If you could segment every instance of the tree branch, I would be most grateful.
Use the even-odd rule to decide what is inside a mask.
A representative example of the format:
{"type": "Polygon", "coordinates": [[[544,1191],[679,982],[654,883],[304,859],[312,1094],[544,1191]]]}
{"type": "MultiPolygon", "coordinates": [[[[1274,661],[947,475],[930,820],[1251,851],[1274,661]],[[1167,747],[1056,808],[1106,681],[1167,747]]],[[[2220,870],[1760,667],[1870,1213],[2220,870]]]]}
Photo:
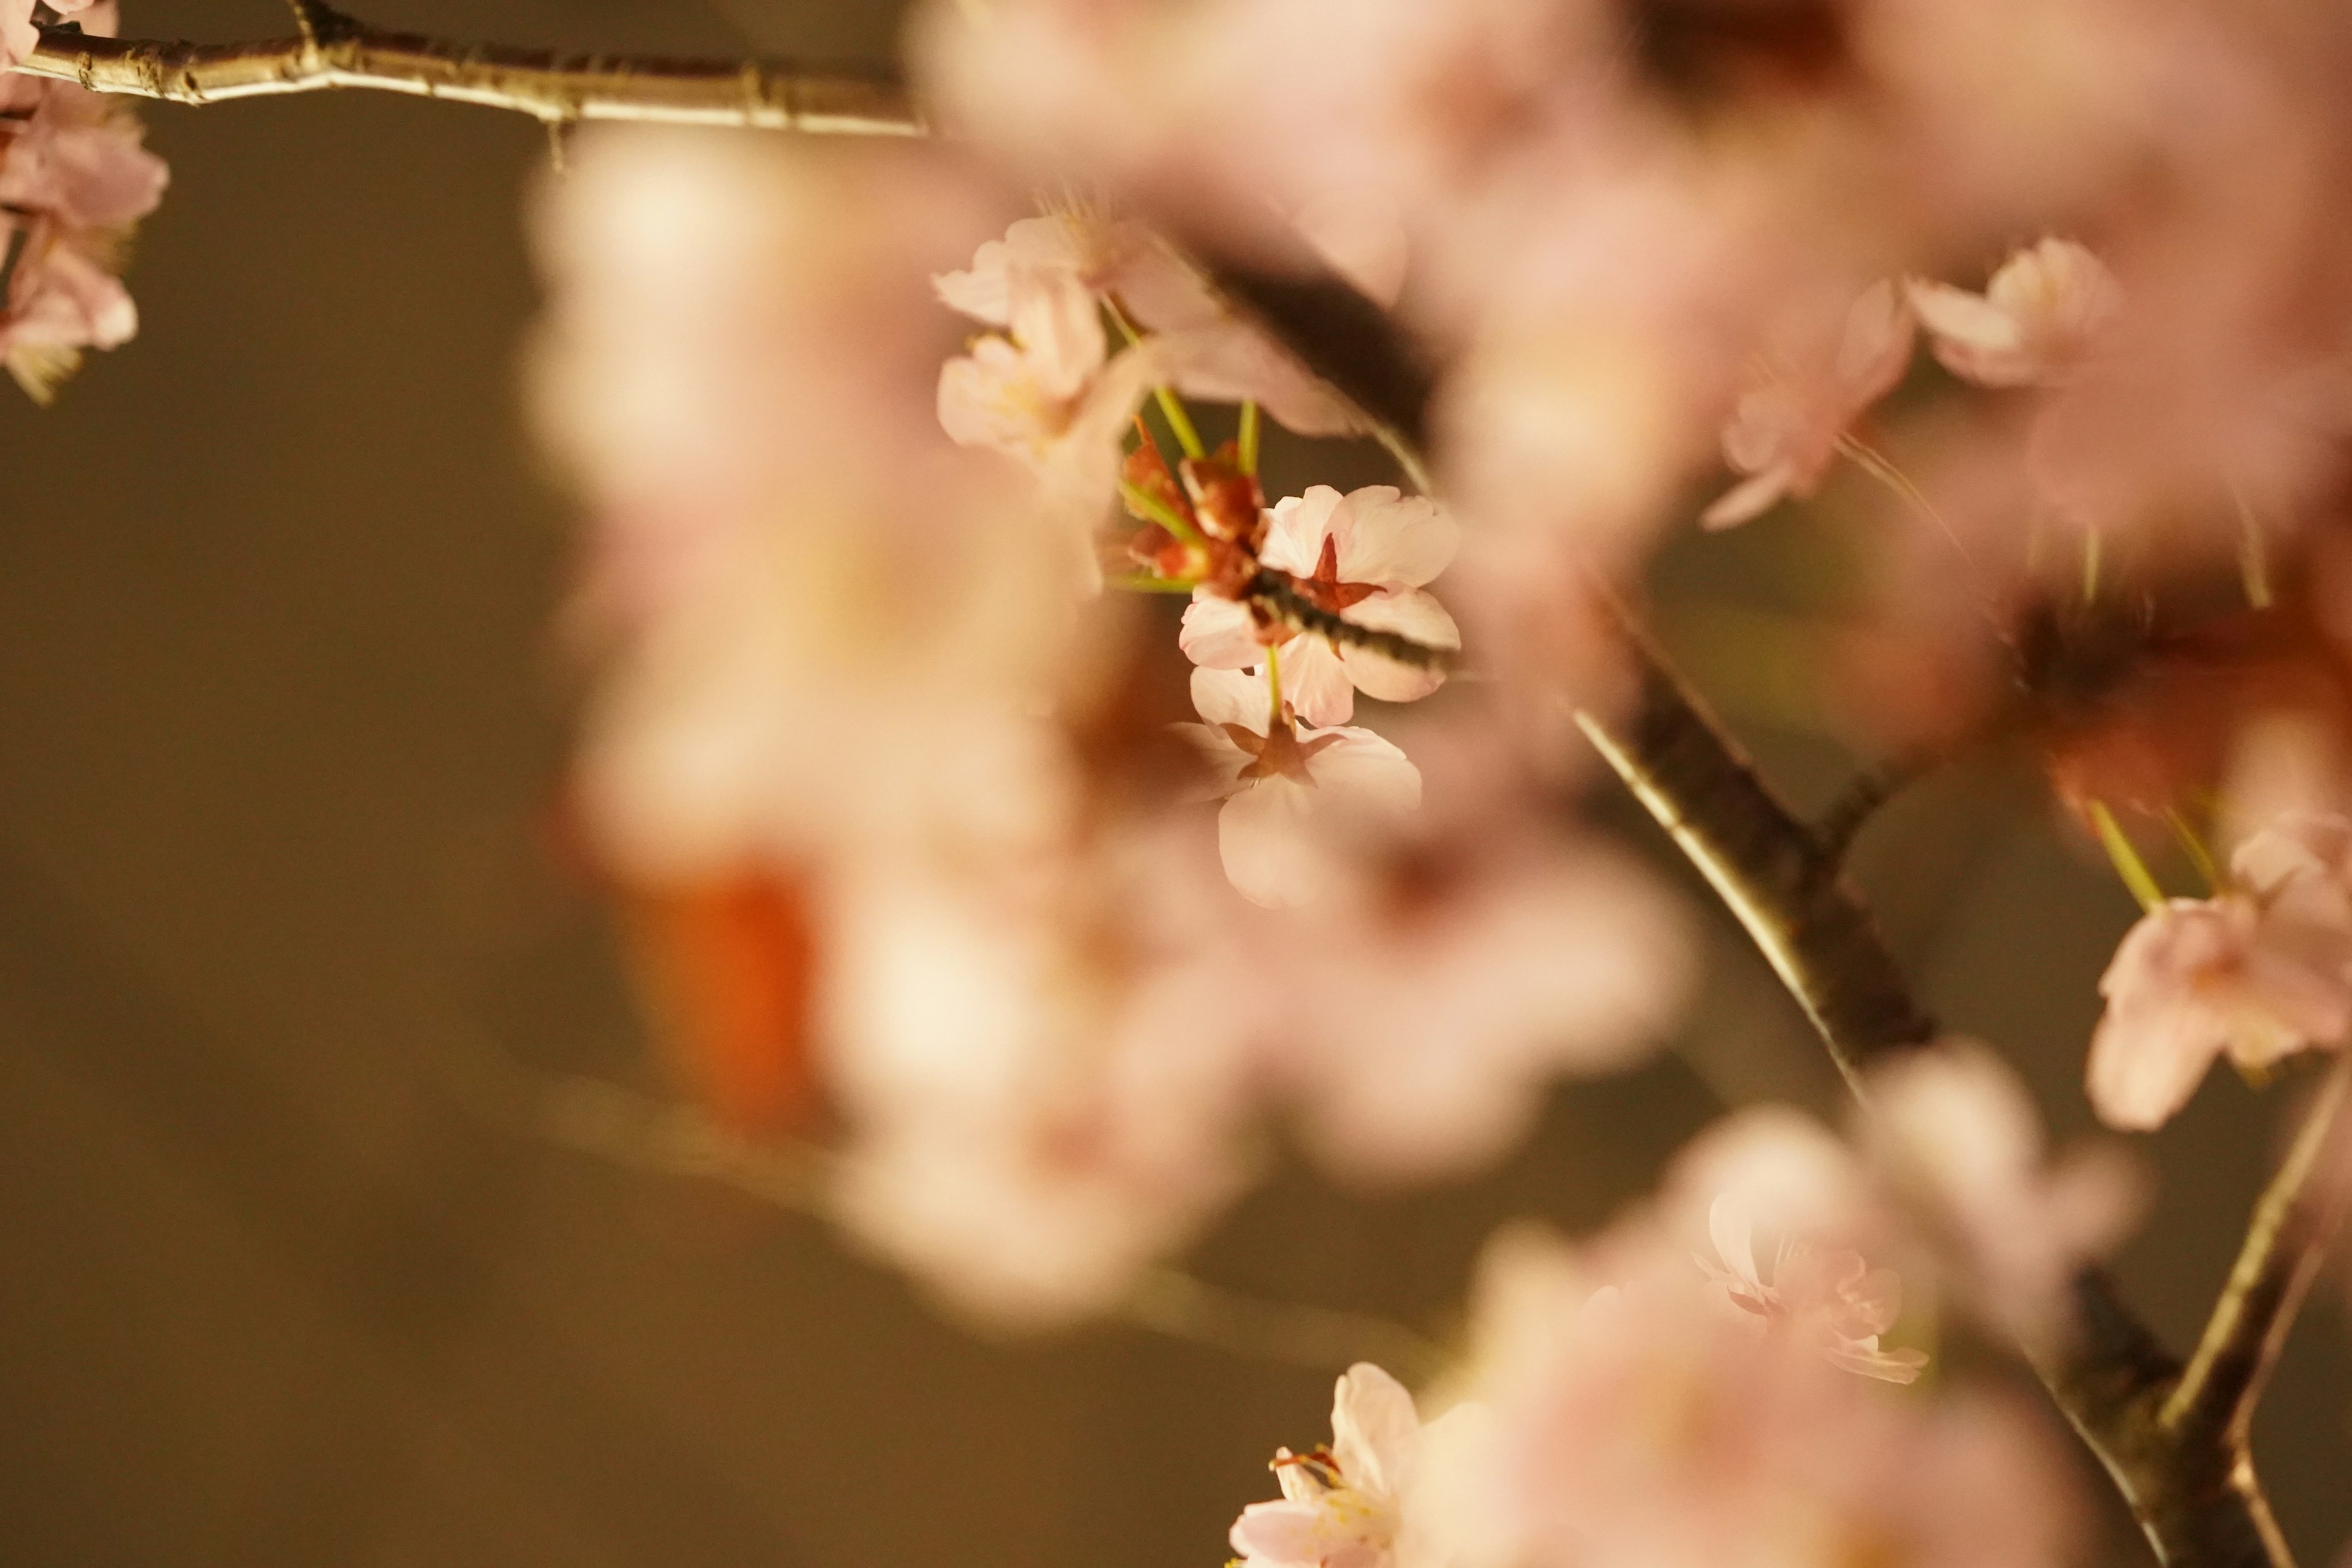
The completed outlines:
{"type": "Polygon", "coordinates": [[[2346,1194],[2344,1162],[2352,1142],[2352,1062],[2335,1068],[2305,1115],[2290,1151],[2259,1200],[2238,1258],[2187,1369],[2161,1411],[2162,1423],[2178,1444],[2216,1444],[2242,1449],[2247,1443],[2253,1412],[2298,1310],[2343,1220],[2346,1194]]]}
{"type": "Polygon", "coordinates": [[[470,103],[528,114],[551,126],[601,119],[848,134],[921,134],[925,129],[902,86],[883,75],[802,71],[773,63],[572,54],[457,42],[373,28],[314,0],[293,0],[299,37],[221,45],[90,37],[69,26],[46,27],[33,53],[14,68],[20,74],[74,82],[90,90],[190,104],[345,88],[378,89],[470,103]]]}
{"type": "Polygon", "coordinates": [[[1299,591],[1297,577],[1271,568],[1261,568],[1244,587],[1242,601],[1274,622],[1297,632],[1317,635],[1336,647],[1354,647],[1375,653],[1415,669],[1444,671],[1452,668],[1459,650],[1424,644],[1398,633],[1365,626],[1317,605],[1299,591]]]}
{"type": "MultiPolygon", "coordinates": [[[[1728,906],[1801,1006],[1859,1099],[1868,1068],[1937,1034],[1856,895],[1839,879],[1840,835],[1818,833],[1788,809],[1622,608],[1603,597],[1641,685],[1641,707],[1623,727],[1584,714],[1578,721],[1610,763],[1728,906]]],[[[2163,1419],[2183,1372],[2102,1271],[2085,1268],[2074,1280],[2075,1333],[2063,1348],[2032,1358],[2053,1400],[2110,1474],[2167,1568],[2293,1568],[2239,1430],[2163,1419]]],[[[1208,251],[1213,279],[1309,367],[1360,400],[1395,440],[1427,428],[1426,406],[1412,400],[1431,384],[1412,347],[1384,316],[1367,327],[1343,283],[1289,277],[1276,289],[1261,287],[1262,267],[1208,251]],[[1333,321],[1349,323],[1342,342],[1325,341],[1333,321]]],[[[2308,1263],[2284,1265],[2287,1284],[2240,1292],[2242,1331],[2265,1346],[2280,1332],[2276,1314],[2256,1328],[2264,1300],[2289,1307],[2308,1263]]],[[[2230,1360],[2217,1354],[2201,1380],[2210,1388],[2230,1360]]],[[[2258,1371],[2238,1396],[2241,1406],[2259,1389],[2258,1371]]],[[[2249,1271],[2266,1281],[2275,1271],[2267,1262],[2249,1271]]]]}

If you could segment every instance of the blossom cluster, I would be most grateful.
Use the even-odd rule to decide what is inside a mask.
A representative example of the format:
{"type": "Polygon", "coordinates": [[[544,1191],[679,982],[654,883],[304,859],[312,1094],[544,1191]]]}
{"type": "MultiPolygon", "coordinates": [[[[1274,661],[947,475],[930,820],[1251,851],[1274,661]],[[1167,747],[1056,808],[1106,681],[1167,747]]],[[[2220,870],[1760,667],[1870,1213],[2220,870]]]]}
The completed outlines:
{"type": "Polygon", "coordinates": [[[2129,1193],[2087,1154],[2043,1170],[2023,1093],[1980,1047],[1955,1041],[1928,1050],[1880,1084],[1892,1111],[1867,1162],[1792,1112],[1748,1110],[1706,1132],[1678,1159],[1655,1200],[1579,1245],[1525,1229],[1497,1236],[1479,1273],[1465,1361],[1433,1394],[1450,1408],[1424,1425],[1408,1392],[1381,1368],[1358,1364],[1338,1382],[1329,1446],[1275,1457],[1283,1498],[1246,1508],[1232,1529],[1233,1547],[1252,1568],[1423,1568],[1426,1565],[1874,1562],[2063,1564],[2073,1557],[2080,1511],[2046,1432],[2005,1397],[1948,1379],[1928,1397],[1889,1391],[1918,1378],[1927,1354],[1881,1342],[1927,1321],[1903,1318],[1898,1275],[1857,1249],[1906,1247],[1920,1278],[1963,1283],[1972,1303],[2039,1301],[2059,1313],[2066,1275],[2115,1240],[2129,1213],[2129,1193]],[[1759,1220],[1776,1233],[1769,1264],[1755,1246],[1759,1220]]]}
{"type": "MultiPolygon", "coordinates": [[[[0,263],[5,267],[5,304],[0,304],[0,361],[30,396],[44,401],[89,348],[116,348],[138,330],[135,306],[118,278],[131,230],[160,200],[168,175],[163,163],[142,147],[140,121],[119,103],[69,83],[5,73],[36,42],[32,0],[0,3],[0,263]]],[[[114,0],[61,0],[52,8],[93,34],[110,35],[117,25],[114,0]]]]}
{"type": "Polygon", "coordinates": [[[592,854],[625,911],[653,1000],[721,1110],[749,1128],[824,1138],[836,1154],[831,1206],[854,1235],[968,1311],[1003,1321],[1047,1322],[1115,1303],[1141,1267],[1182,1247],[1259,1169],[1267,1128],[1285,1125],[1331,1171],[1360,1182],[1429,1178],[1493,1158],[1528,1124],[1552,1077],[1624,1066],[1655,1044],[1683,978],[1676,910],[1633,864],[1559,823],[1536,770],[1474,707],[1414,723],[1413,752],[1353,723],[1357,693],[1398,702],[1436,690],[1439,674],[1261,612],[1251,587],[1271,581],[1334,620],[1454,647],[1453,622],[1425,590],[1455,546],[1443,510],[1391,488],[1310,489],[1267,507],[1243,448],[1167,456],[1136,413],[1235,398],[1303,433],[1351,428],[1354,416],[1139,228],[1071,211],[1003,223],[1004,197],[936,149],[823,152],[682,133],[583,138],[539,220],[554,298],[532,360],[539,421],[595,514],[571,626],[599,670],[571,798],[592,854]],[[930,293],[984,330],[957,348],[950,312],[922,309],[930,293]],[[1149,610],[1190,596],[1181,626],[1149,610]]]}

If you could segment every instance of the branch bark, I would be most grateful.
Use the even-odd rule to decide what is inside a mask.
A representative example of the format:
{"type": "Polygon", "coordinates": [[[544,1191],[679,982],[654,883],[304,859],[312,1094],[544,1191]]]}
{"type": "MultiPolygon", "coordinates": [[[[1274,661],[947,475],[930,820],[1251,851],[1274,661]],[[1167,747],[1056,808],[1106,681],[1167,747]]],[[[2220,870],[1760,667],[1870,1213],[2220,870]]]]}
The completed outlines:
{"type": "Polygon", "coordinates": [[[372,27],[313,0],[297,5],[299,37],[217,45],[93,37],[70,27],[47,27],[32,54],[13,68],[20,74],[74,82],[91,90],[193,105],[335,89],[378,89],[475,104],[527,114],[552,127],[595,120],[723,126],[841,134],[921,135],[926,128],[901,84],[880,74],[803,71],[777,63],[574,54],[458,42],[372,27]]]}
{"type": "Polygon", "coordinates": [[[2343,1222],[2347,1192],[2345,1164],[2352,1135],[2352,1062],[2337,1064],[2310,1106],[2291,1148],[2258,1204],[2237,1260],[2194,1354],[2161,1412],[2162,1424],[2179,1446],[2219,1445],[2242,1449],[2247,1445],[2252,1415],[2300,1306],[2343,1222]]]}
{"type": "MultiPolygon", "coordinates": [[[[2245,1417],[2316,1259],[2315,1232],[2302,1221],[2325,1159],[2310,1133],[2266,1196],[2229,1290],[2188,1373],[2099,1269],[2084,1269],[2074,1281],[2075,1335],[2062,1350],[2034,1356],[2035,1369],[2058,1406],[2110,1474],[2166,1568],[2292,1568],[2292,1557],[2269,1510],[2245,1439],[2245,1417]]],[[[1847,833],[1816,831],[1783,804],[1621,605],[1610,609],[1641,682],[1641,703],[1627,725],[1580,715],[1579,724],[1739,921],[1801,1005],[1858,1098],[1872,1065],[1933,1038],[1937,1031],[1839,868],[1847,833]]],[[[1262,265],[1208,253],[1209,269],[1230,299],[1249,311],[1309,366],[1360,400],[1393,438],[1425,430],[1427,374],[1402,335],[1382,317],[1369,329],[1344,283],[1289,277],[1269,290],[1262,265]],[[1326,341],[1332,322],[1349,323],[1343,342],[1326,341]]],[[[2340,1099],[2323,1119],[2331,1129],[2352,1116],[2340,1099]]]]}

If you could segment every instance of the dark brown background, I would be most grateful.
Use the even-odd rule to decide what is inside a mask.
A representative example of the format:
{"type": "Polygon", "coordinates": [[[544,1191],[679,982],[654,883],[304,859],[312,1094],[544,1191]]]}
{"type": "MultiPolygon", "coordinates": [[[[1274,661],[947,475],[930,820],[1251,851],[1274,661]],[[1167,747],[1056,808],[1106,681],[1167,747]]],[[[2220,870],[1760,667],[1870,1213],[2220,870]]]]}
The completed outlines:
{"type": "MultiPolygon", "coordinates": [[[[536,126],[484,110],[345,94],[149,114],[175,183],[135,268],[145,335],[90,367],[47,414],[0,397],[0,1564],[436,1565],[1216,1564],[1234,1510],[1267,1490],[1266,1454],[1323,1433],[1329,1379],[1108,1328],[1026,1346],[981,1343],[933,1321],[898,1282],[850,1258],[816,1226],[709,1185],[628,1170],[517,1133],[449,1088],[490,1056],[655,1086],[603,926],[531,847],[562,744],[563,683],[543,632],[563,562],[563,511],[520,439],[509,372],[531,296],[516,198],[547,157],[536,126]]],[[[1648,1182],[1661,1155],[1727,1094],[1822,1097],[1826,1082],[1784,1003],[1735,941],[1717,941],[1705,1007],[1678,1061],[1562,1096],[1541,1143],[1479,1189],[1366,1204],[1291,1176],[1250,1201],[1196,1261],[1203,1274],[1271,1296],[1380,1308],[1437,1326],[1490,1219],[1528,1210],[1590,1224],[1648,1182]]],[[[2075,1082],[2098,970],[2131,911],[2111,879],[2071,857],[2018,781],[1991,773],[1940,782],[1873,831],[1864,867],[1931,997],[1954,1021],[2018,1051],[2063,1124],[2085,1121],[2075,1082]]],[[[887,7],[761,0],[383,0],[377,20],[526,43],[868,58],[888,48],[887,7]]],[[[2276,1106],[2220,1080],[2163,1139],[2165,1206],[2123,1272],[2176,1342],[2190,1333],[2258,1180],[2276,1106]]],[[[2299,1338],[2264,1419],[2263,1457],[2305,1562],[2326,1562],[2350,1526],[2341,1316],[2325,1301],[2299,1338]]],[[[131,32],[217,39],[286,30],[263,0],[130,0],[131,32]]],[[[1784,564],[1770,524],[1679,568],[1691,595],[1755,602],[1784,564]]],[[[1828,788],[1824,756],[1762,731],[1767,756],[1813,790],[1828,788]]],[[[1759,662],[1697,648],[1703,670],[1756,687],[1759,662]]]]}

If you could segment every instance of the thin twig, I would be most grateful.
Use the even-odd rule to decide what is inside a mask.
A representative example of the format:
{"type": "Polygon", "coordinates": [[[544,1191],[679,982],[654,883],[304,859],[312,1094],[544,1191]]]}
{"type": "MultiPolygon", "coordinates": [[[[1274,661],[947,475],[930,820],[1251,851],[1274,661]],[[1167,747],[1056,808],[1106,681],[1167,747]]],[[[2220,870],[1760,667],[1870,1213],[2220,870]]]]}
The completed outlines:
{"type": "Polygon", "coordinates": [[[1854,839],[1880,808],[1937,765],[1941,756],[1924,750],[1895,755],[1859,772],[1815,821],[1811,829],[1820,858],[1829,866],[1843,866],[1854,839]]]}
{"type": "Polygon", "coordinates": [[[2216,1444],[2242,1449],[2248,1438],[2252,1415],[2300,1306],[2344,1217],[2346,1192],[2344,1161],[2352,1141],[2352,1064],[2338,1064],[2306,1112],[2292,1147],[2258,1202],[2241,1251],[2193,1356],[2160,1414],[2163,1425],[2180,1445],[2216,1444]]]}
{"type": "MultiPolygon", "coordinates": [[[[1647,640],[1618,612],[1626,651],[1643,673],[1643,705],[1635,721],[1622,731],[1588,715],[1579,720],[1607,760],[1717,889],[1801,1005],[1858,1097],[1868,1066],[1935,1034],[1864,911],[1811,833],[1777,798],[1647,640]]],[[[2112,1476],[2164,1563],[2179,1568],[2289,1568],[2291,1562],[2242,1440],[2168,1426],[2160,1415],[2181,1368],[2099,1270],[2084,1269],[2074,1281],[2075,1333],[2061,1350],[2034,1356],[2035,1367],[2060,1408],[2112,1476]]]]}
{"type": "MultiPolygon", "coordinates": [[[[1858,1097],[1872,1064],[1931,1038],[1936,1031],[1856,896],[1840,880],[1833,848],[1780,800],[1621,607],[1604,600],[1642,682],[1642,704],[1628,726],[1580,715],[1580,722],[1616,771],[1725,900],[1806,1013],[1858,1097]]],[[[2244,1443],[2215,1431],[2169,1428],[2159,1417],[2182,1370],[2101,1271],[2084,1269],[2074,1281],[2075,1333],[2063,1352],[2036,1357],[2036,1368],[2058,1405],[2109,1472],[2168,1568],[2291,1568],[2292,1559],[2275,1526],[2244,1443]]],[[[1239,300],[1309,368],[1353,396],[1407,450],[1428,422],[1428,374],[1401,330],[1375,311],[1368,319],[1333,281],[1287,277],[1270,289],[1252,269],[1225,263],[1211,249],[1210,270],[1228,296],[1239,300]]]]}
{"type": "Polygon", "coordinates": [[[21,74],[75,82],[93,91],[194,104],[344,88],[384,90],[477,104],[527,114],[551,125],[605,119],[844,134],[922,135],[925,128],[901,85],[885,76],[843,71],[805,71],[770,62],[575,54],[467,43],[374,28],[312,0],[293,0],[299,37],[216,45],[93,37],[68,26],[45,28],[34,51],[13,68],[21,74]]]}
{"type": "MultiPolygon", "coordinates": [[[[714,1181],[776,1207],[831,1222],[838,1218],[828,1198],[837,1163],[831,1153],[806,1142],[759,1142],[732,1134],[690,1107],[657,1100],[597,1079],[564,1078],[541,1087],[523,1125],[572,1150],[652,1173],[714,1181]]],[[[1115,1319],[1145,1331],[1246,1358],[1318,1370],[1339,1371],[1359,1361],[1372,1361],[1409,1382],[1424,1381],[1443,1372],[1445,1358],[1438,1346],[1401,1324],[1375,1316],[1251,1297],[1164,1266],[1147,1268],[1108,1311],[1115,1319]]]]}
{"type": "Polygon", "coordinates": [[[1120,1316],[1130,1324],[1240,1356],[1318,1370],[1341,1370],[1358,1362],[1372,1362],[1410,1384],[1427,1382],[1445,1370],[1446,1355],[1438,1345],[1400,1324],[1381,1318],[1317,1307],[1264,1300],[1214,1286],[1174,1268],[1148,1268],[1118,1307],[1120,1316]]]}
{"type": "Polygon", "coordinates": [[[1261,569],[1244,588],[1243,601],[1278,626],[1320,637],[1336,647],[1361,648],[1417,669],[1444,671],[1453,668],[1459,650],[1422,643],[1401,634],[1361,626],[1312,602],[1298,589],[1297,578],[1274,569],[1261,569]]]}

